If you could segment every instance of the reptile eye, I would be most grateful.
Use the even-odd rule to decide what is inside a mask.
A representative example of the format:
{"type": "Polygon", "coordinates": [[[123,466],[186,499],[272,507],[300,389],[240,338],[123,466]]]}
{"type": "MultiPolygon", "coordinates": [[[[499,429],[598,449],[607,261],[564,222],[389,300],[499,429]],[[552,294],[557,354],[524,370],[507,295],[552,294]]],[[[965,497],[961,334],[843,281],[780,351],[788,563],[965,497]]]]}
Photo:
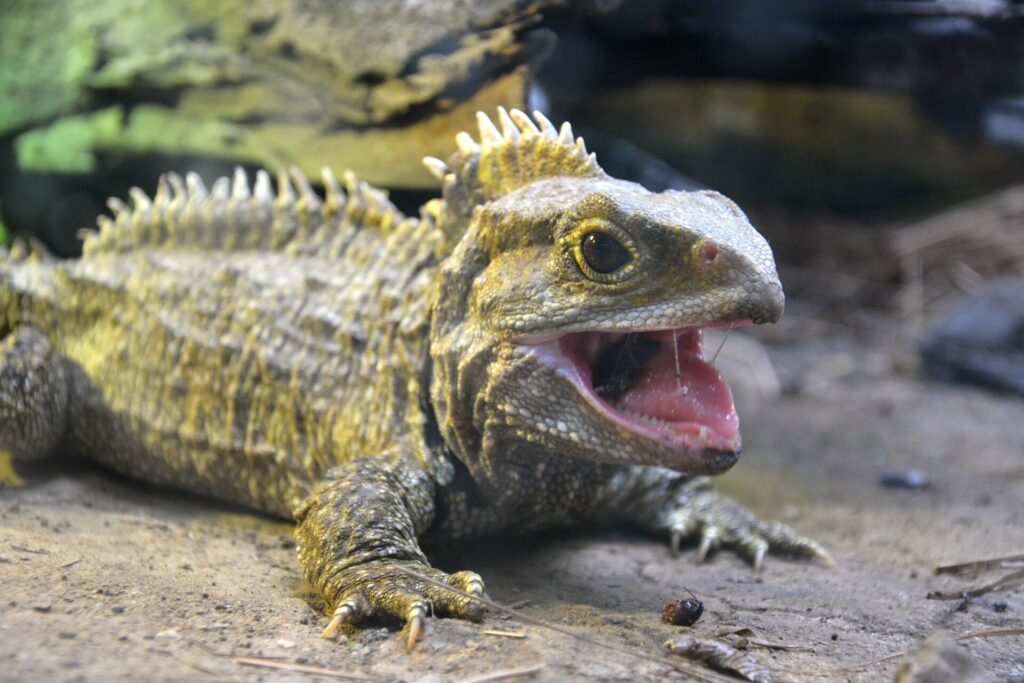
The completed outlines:
{"type": "Polygon", "coordinates": [[[614,272],[626,265],[632,258],[631,252],[613,236],[607,232],[599,230],[595,230],[585,234],[581,239],[580,248],[580,253],[588,268],[598,274],[606,275],[614,272]]]}

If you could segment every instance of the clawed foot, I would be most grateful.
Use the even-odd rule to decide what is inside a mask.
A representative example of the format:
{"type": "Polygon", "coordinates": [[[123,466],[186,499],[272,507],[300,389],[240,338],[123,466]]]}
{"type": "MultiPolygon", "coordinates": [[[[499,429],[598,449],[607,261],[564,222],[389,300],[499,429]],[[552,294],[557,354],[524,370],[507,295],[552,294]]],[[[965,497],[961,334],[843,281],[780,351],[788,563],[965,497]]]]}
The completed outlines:
{"type": "Polygon", "coordinates": [[[669,513],[670,544],[673,555],[678,555],[681,543],[688,539],[699,538],[698,558],[703,562],[712,550],[722,547],[733,548],[750,561],[756,572],[760,572],[768,551],[808,558],[816,559],[830,566],[834,565],[834,559],[821,545],[799,534],[784,524],[763,521],[730,498],[717,493],[703,480],[695,480],[689,484],[692,495],[684,499],[678,508],[669,513]]]}
{"type": "Polygon", "coordinates": [[[342,625],[374,618],[401,618],[408,624],[407,652],[411,652],[424,627],[425,619],[429,614],[479,621],[483,615],[483,604],[469,596],[483,596],[484,584],[480,576],[472,572],[462,571],[450,575],[418,562],[394,562],[382,561],[359,566],[346,570],[343,580],[347,587],[337,602],[330,622],[322,633],[322,637],[329,638],[335,635],[342,625]]]}

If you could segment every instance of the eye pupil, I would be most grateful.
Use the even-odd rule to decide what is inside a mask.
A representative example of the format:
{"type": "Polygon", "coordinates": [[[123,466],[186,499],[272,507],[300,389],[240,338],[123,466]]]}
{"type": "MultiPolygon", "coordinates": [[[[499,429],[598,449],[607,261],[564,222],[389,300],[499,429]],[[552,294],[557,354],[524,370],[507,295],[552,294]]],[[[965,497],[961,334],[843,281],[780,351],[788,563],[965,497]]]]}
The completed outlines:
{"type": "Polygon", "coordinates": [[[601,274],[609,274],[624,266],[631,258],[630,252],[616,239],[605,231],[593,231],[588,233],[582,238],[581,247],[582,254],[588,266],[594,271],[601,274]]]}

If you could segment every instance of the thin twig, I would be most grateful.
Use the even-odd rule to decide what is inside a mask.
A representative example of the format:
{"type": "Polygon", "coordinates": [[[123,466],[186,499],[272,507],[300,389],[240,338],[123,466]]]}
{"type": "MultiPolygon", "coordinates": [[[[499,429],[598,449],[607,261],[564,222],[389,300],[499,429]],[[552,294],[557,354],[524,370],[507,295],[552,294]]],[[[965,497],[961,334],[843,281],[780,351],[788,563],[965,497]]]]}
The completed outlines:
{"type": "Polygon", "coordinates": [[[222,678],[221,674],[218,673],[206,668],[187,658],[179,656],[173,656],[181,665],[212,677],[222,678]]]}
{"type": "Polygon", "coordinates": [[[492,683],[517,678],[531,677],[538,673],[543,669],[543,665],[538,665],[533,667],[523,669],[500,671],[464,680],[462,683],[492,683]]]}
{"type": "Polygon", "coordinates": [[[752,637],[756,633],[751,627],[724,628],[715,633],[715,638],[724,638],[730,636],[735,636],[743,639],[751,645],[765,649],[784,651],[800,651],[813,652],[813,649],[802,646],[789,645],[758,640],[752,637]]]}
{"type": "Polygon", "coordinates": [[[1024,568],[1010,573],[996,580],[978,587],[962,591],[953,592],[937,591],[929,592],[926,597],[929,599],[942,600],[954,600],[975,598],[990,592],[997,590],[1011,587],[1019,583],[1024,582],[1024,568]]]}
{"type": "Polygon", "coordinates": [[[379,679],[363,674],[345,672],[338,670],[315,666],[292,663],[267,658],[247,656],[233,656],[234,661],[241,665],[307,673],[342,679],[355,680],[379,680],[379,679]]]}
{"type": "Polygon", "coordinates": [[[750,645],[768,650],[772,650],[792,652],[813,652],[813,649],[808,647],[802,646],[768,642],[755,639],[745,638],[750,645]]]}
{"type": "Polygon", "coordinates": [[[677,388],[680,392],[682,390],[681,377],[681,369],[679,357],[678,340],[678,331],[673,328],[672,335],[674,352],[675,372],[675,377],[677,388]]]}
{"type": "Polygon", "coordinates": [[[841,672],[848,672],[870,667],[887,661],[900,658],[908,654],[910,650],[903,650],[898,652],[883,656],[876,659],[851,665],[836,668],[832,671],[841,672]]]}
{"type": "Polygon", "coordinates": [[[489,629],[481,632],[485,635],[522,639],[526,638],[526,633],[522,632],[503,631],[501,630],[489,629]]]}
{"type": "Polygon", "coordinates": [[[37,549],[24,546],[13,543],[9,543],[9,546],[13,549],[17,551],[35,554],[47,555],[51,554],[49,550],[42,548],[37,549]]]}
{"type": "Polygon", "coordinates": [[[714,365],[731,332],[733,328],[731,324],[727,329],[723,338],[711,361],[711,365],[714,365]]]}
{"type": "Polygon", "coordinates": [[[651,655],[645,652],[605,642],[560,626],[548,623],[508,608],[482,596],[471,594],[397,564],[395,568],[417,579],[454,593],[469,600],[474,600],[491,608],[514,617],[520,621],[553,631],[592,645],[680,671],[695,677],[700,681],[712,683],[734,683],[734,679],[725,677],[694,666],[687,666],[683,663],[651,655]]]}
{"type": "Polygon", "coordinates": [[[985,638],[1009,636],[1024,636],[1024,628],[1012,628],[1008,629],[1001,629],[970,632],[956,637],[953,640],[958,641],[977,638],[985,638]]]}
{"type": "MultiPolygon", "coordinates": [[[[1011,628],[1009,629],[1003,629],[969,632],[953,638],[953,640],[957,642],[970,639],[999,637],[1010,636],[1024,636],[1024,628],[1011,628]]],[[[909,649],[898,652],[865,662],[839,667],[832,670],[838,672],[846,672],[866,668],[887,661],[899,658],[909,654],[909,649]]]]}
{"type": "Polygon", "coordinates": [[[1021,554],[1011,555],[983,560],[936,566],[932,572],[936,575],[951,573],[959,573],[980,571],[997,568],[1006,567],[1008,563],[1024,561],[1024,553],[1021,554]]]}
{"type": "Polygon", "coordinates": [[[83,558],[79,558],[59,566],[58,569],[67,569],[73,567],[81,562],[83,558]]]}
{"type": "Polygon", "coordinates": [[[204,643],[188,638],[186,642],[205,651],[209,655],[220,658],[230,658],[238,664],[247,666],[294,671],[351,680],[368,680],[375,681],[380,679],[366,674],[352,673],[310,665],[292,663],[275,658],[252,656],[244,656],[222,653],[218,652],[204,643]]]}

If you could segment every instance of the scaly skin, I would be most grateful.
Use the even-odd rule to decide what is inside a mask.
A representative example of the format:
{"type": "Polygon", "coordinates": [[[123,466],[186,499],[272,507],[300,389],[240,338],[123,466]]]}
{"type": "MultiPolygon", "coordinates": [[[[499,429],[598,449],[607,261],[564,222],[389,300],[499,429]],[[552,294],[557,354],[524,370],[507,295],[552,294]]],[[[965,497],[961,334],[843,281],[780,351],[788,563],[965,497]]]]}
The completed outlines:
{"type": "Polygon", "coordinates": [[[623,520],[669,537],[675,551],[683,538],[699,537],[701,557],[718,544],[735,547],[759,567],[768,549],[824,557],[824,551],[781,525],[767,524],[709,490],[703,474],[716,474],[736,462],[736,449],[701,433],[672,439],[639,432],[607,417],[551,359],[554,337],[575,332],[636,332],[777,319],[783,300],[770,249],[734,204],[717,193],[654,193],[607,176],[566,125],[558,132],[545,118],[498,111],[502,130],[481,114],[479,142],[463,133],[449,162],[427,159],[427,167],[443,181],[443,198],[424,205],[419,219],[403,217],[382,193],[347,176],[345,192],[325,170],[323,201],[299,173],[280,176],[276,195],[262,172],[251,189],[242,172],[207,191],[196,176],[163,178],[154,199],[133,190],[133,208],[111,199],[114,218],[100,218],[100,230],[86,235],[82,259],[62,262],[19,247],[0,258],[0,448],[22,461],[69,450],[141,479],[223,498],[298,520],[299,563],[334,615],[325,633],[370,616],[408,619],[412,646],[428,612],[478,620],[483,581],[470,571],[447,575],[430,567],[419,543],[461,540],[502,529],[521,531],[588,520],[623,520]],[[583,236],[594,229],[615,236],[630,258],[610,275],[597,273],[580,257],[583,236]],[[461,589],[446,592],[417,573],[461,589]]]}

